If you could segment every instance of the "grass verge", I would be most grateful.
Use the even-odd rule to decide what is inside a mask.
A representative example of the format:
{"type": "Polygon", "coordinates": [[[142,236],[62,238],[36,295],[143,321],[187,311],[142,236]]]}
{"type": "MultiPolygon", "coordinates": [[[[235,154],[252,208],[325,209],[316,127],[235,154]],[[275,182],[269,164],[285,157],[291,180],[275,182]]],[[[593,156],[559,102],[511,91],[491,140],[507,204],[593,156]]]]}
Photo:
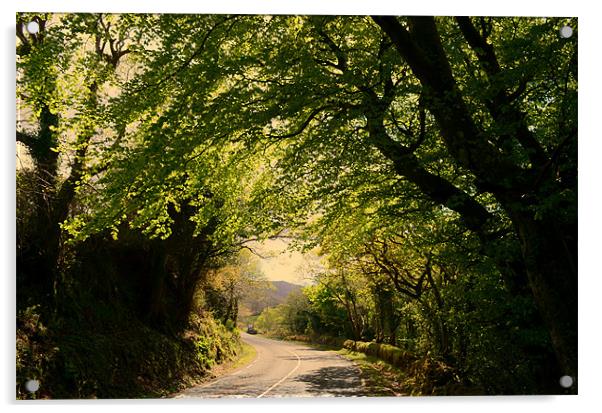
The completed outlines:
{"type": "Polygon", "coordinates": [[[242,341],[241,342],[241,351],[240,356],[235,359],[221,365],[219,367],[224,369],[226,371],[220,372],[223,373],[230,372],[246,365],[252,362],[256,358],[257,354],[256,349],[252,346],[242,341]]]}
{"type": "Polygon", "coordinates": [[[204,378],[195,382],[189,382],[185,388],[181,388],[172,392],[167,396],[171,398],[178,395],[183,391],[188,388],[200,385],[212,381],[219,377],[236,370],[249,364],[257,357],[257,352],[254,347],[242,341],[240,341],[241,347],[238,357],[213,366],[204,378]]]}

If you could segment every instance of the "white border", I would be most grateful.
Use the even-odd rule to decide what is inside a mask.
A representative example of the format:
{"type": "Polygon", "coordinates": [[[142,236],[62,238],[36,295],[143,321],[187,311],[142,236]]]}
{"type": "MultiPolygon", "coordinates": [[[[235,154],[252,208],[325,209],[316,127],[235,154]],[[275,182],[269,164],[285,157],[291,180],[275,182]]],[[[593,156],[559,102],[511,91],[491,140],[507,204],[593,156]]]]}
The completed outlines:
{"type": "Polygon", "coordinates": [[[140,1],[108,0],[93,2],[62,0],[20,0],[18,4],[1,3],[2,11],[2,93],[0,101],[3,122],[1,182],[3,197],[0,202],[4,226],[0,262],[4,264],[2,292],[2,358],[0,380],[1,401],[10,409],[17,407],[27,409],[41,407],[50,411],[60,411],[85,408],[99,411],[108,408],[129,409],[135,405],[149,411],[162,411],[176,407],[197,412],[201,409],[224,411],[303,412],[319,408],[358,412],[376,409],[403,411],[471,411],[505,412],[519,408],[557,412],[580,411],[593,411],[601,405],[600,374],[600,305],[602,290],[598,242],[602,229],[600,225],[600,173],[597,167],[601,162],[602,150],[596,121],[600,118],[598,100],[602,94],[599,83],[600,61],[600,14],[591,1],[565,0],[536,1],[506,0],[497,2],[458,0],[451,1],[351,0],[222,0],[214,2],[199,0],[140,1]],[[579,124],[580,128],[579,161],[580,194],[579,199],[580,335],[580,395],[569,397],[529,397],[382,399],[247,400],[186,402],[154,401],[131,401],[18,403],[14,403],[14,263],[15,259],[14,188],[15,153],[14,134],[15,107],[14,92],[14,17],[16,11],[146,12],[213,13],[328,14],[467,15],[504,15],[579,16],[579,124]]]}
{"type": "Polygon", "coordinates": [[[471,1],[467,0],[453,1],[343,0],[222,0],[218,2],[177,0],[168,2],[158,0],[132,1],[107,0],[100,2],[87,2],[68,0],[55,1],[43,0],[27,0],[18,5],[19,11],[53,11],[57,12],[70,11],[93,12],[153,12],[202,13],[277,14],[349,14],[364,15],[368,14],[427,15],[511,15],[544,16],[572,16],[578,8],[576,2],[551,0],[544,2],[517,0],[507,0],[500,2],[471,1]]]}

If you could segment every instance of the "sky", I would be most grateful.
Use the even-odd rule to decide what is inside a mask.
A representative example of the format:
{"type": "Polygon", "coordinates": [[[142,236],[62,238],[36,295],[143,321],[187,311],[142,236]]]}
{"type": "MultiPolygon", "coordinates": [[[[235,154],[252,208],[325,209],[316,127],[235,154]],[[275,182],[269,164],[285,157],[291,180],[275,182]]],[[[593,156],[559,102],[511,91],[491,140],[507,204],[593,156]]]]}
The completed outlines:
{"type": "Polygon", "coordinates": [[[261,270],[269,281],[285,281],[296,284],[305,285],[312,284],[311,275],[316,269],[321,267],[320,258],[316,253],[312,251],[305,253],[287,250],[291,242],[284,239],[271,239],[260,243],[256,242],[246,244],[254,251],[264,258],[257,257],[261,270]]]}

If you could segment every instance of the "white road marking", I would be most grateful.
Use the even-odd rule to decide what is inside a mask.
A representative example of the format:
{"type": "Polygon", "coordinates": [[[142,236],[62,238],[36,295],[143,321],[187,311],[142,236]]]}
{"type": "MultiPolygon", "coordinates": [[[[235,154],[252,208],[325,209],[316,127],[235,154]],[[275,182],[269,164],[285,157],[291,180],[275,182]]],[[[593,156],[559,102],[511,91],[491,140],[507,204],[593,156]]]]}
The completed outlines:
{"type": "Polygon", "coordinates": [[[285,376],[257,397],[257,398],[261,398],[273,389],[279,385],[283,382],[295,372],[299,367],[301,363],[301,359],[300,358],[295,352],[287,350],[290,353],[294,355],[297,359],[297,365],[285,376]]]}
{"type": "Polygon", "coordinates": [[[262,354],[260,350],[255,347],[256,353],[257,354],[255,360],[243,369],[247,369],[251,367],[256,364],[259,359],[260,359],[261,355],[262,354]]]}
{"type": "Polygon", "coordinates": [[[223,378],[219,378],[213,381],[207,382],[207,383],[196,386],[196,388],[205,388],[213,385],[223,380],[226,377],[221,377],[223,378]]]}

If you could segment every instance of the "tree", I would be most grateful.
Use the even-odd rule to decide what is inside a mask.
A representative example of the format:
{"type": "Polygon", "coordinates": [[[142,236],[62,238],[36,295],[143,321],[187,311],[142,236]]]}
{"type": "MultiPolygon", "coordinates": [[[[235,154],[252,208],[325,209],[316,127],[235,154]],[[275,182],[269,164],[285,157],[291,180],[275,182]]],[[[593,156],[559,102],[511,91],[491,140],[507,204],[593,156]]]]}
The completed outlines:
{"type": "Polygon", "coordinates": [[[132,19],[91,15],[74,15],[55,17],[49,14],[39,15],[21,13],[17,15],[16,33],[19,40],[17,48],[19,78],[17,84],[17,93],[20,104],[18,111],[24,115],[32,114],[17,126],[16,140],[26,148],[33,162],[35,180],[31,189],[35,195],[31,220],[27,222],[28,229],[19,232],[24,237],[19,240],[18,258],[19,276],[31,280],[45,296],[49,296],[59,280],[57,269],[62,252],[62,238],[61,224],[69,217],[77,186],[89,171],[91,146],[102,147],[94,139],[100,131],[99,119],[102,108],[99,101],[107,84],[116,79],[116,70],[122,58],[132,51],[128,47],[132,40],[124,28],[132,23],[132,19]],[[28,21],[35,21],[39,27],[37,34],[27,33],[24,28],[28,21]],[[81,50],[83,40],[90,36],[96,44],[94,49],[81,50]],[[54,20],[62,20],[60,24],[52,24],[54,20]]]}
{"type": "Polygon", "coordinates": [[[248,250],[242,250],[227,264],[221,265],[209,274],[207,282],[210,285],[206,292],[209,296],[209,300],[216,315],[224,324],[230,323],[236,325],[241,300],[251,292],[265,286],[266,282],[265,278],[258,266],[257,260],[248,250]]]}
{"type": "MultiPolygon", "coordinates": [[[[576,36],[564,40],[555,35],[563,18],[480,18],[288,16],[150,15],[137,17],[136,24],[144,34],[132,42],[132,75],[102,107],[88,99],[89,113],[103,113],[91,123],[109,130],[113,139],[95,154],[93,169],[79,177],[78,207],[69,219],[61,214],[51,220],[55,235],[62,228],[74,244],[104,233],[127,239],[130,230],[159,245],[157,285],[169,285],[165,262],[177,260],[178,290],[189,292],[200,278],[197,264],[232,255],[249,240],[270,237],[287,229],[305,249],[320,246],[331,261],[319,287],[309,296],[313,326],[336,332],[335,323],[344,310],[347,332],[355,338],[374,336],[395,342],[405,322],[407,333],[422,322],[441,354],[464,354],[453,346],[469,348],[473,333],[466,323],[455,320],[452,309],[469,318],[477,312],[479,298],[498,309],[506,308],[502,302],[488,299],[491,292],[525,301],[525,315],[511,318],[507,329],[539,325],[541,321],[529,311],[534,302],[548,331],[562,374],[577,375],[576,198],[577,69],[576,36]],[[459,285],[482,293],[480,297],[461,300],[459,285]],[[193,252],[180,248],[193,238],[193,252]],[[456,341],[451,331],[457,326],[461,330],[456,341]],[[415,317],[399,315],[406,307],[415,317]]],[[[97,27],[96,52],[107,45],[112,54],[95,60],[110,65],[125,49],[98,18],[85,27],[97,27]]],[[[52,130],[63,121],[48,108],[38,123],[56,143],[52,130]]],[[[41,102],[51,102],[56,85],[43,81],[41,102]]],[[[232,320],[235,287],[232,283],[225,308],[225,318],[232,320]]],[[[31,43],[22,32],[23,54],[37,44],[31,43]]],[[[35,70],[28,77],[30,86],[49,76],[35,76],[35,70]]],[[[35,162],[56,171],[52,154],[50,160],[35,162]]],[[[27,70],[39,69],[31,60],[27,70]]]]}
{"type": "MultiPolygon", "coordinates": [[[[389,37],[423,87],[425,104],[433,115],[450,154],[458,163],[473,173],[481,190],[490,192],[507,214],[520,241],[522,256],[531,289],[543,318],[547,325],[561,366],[567,374],[577,375],[577,274],[576,270],[577,226],[575,211],[559,214],[557,208],[576,205],[576,184],[574,172],[565,174],[575,160],[577,130],[575,117],[567,114],[561,109],[555,120],[559,126],[544,143],[529,128],[525,104],[519,100],[530,84],[552,82],[547,73],[531,73],[519,65],[520,76],[506,75],[514,65],[512,61],[500,63],[494,47],[490,42],[494,23],[481,18],[481,33],[470,19],[461,17],[456,20],[463,36],[486,76],[484,81],[487,93],[479,103],[485,107],[494,126],[502,126],[491,130],[479,128],[475,122],[475,118],[457,84],[434,18],[408,18],[406,28],[396,18],[374,17],[375,21],[389,37]]],[[[548,98],[558,92],[561,108],[575,98],[575,92],[569,90],[569,84],[576,81],[576,49],[564,45],[557,40],[542,53],[548,57],[552,50],[563,50],[563,60],[555,59],[554,69],[564,73],[564,91],[556,89],[558,85],[549,85],[548,98]]],[[[531,30],[530,34],[550,25],[544,21],[531,30]]],[[[462,211],[465,221],[473,220],[476,214],[462,211]]]]}

